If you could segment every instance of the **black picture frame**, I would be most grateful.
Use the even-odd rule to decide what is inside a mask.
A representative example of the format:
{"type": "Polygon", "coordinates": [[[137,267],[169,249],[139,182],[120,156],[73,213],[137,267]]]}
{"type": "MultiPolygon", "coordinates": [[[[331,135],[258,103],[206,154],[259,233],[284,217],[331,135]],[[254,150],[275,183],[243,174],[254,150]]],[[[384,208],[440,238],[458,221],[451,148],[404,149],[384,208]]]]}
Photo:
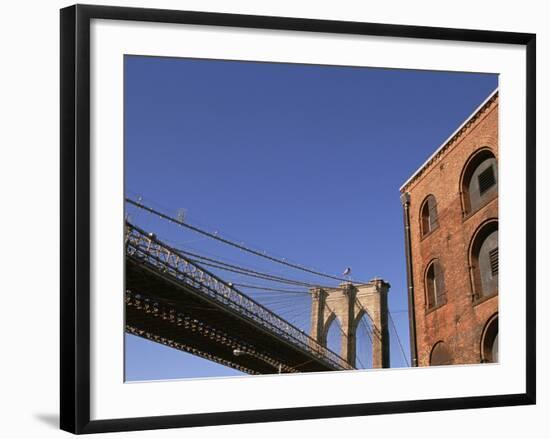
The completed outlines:
{"type": "Polygon", "coordinates": [[[74,5],[61,10],[60,47],[61,121],[61,223],[61,254],[60,391],[60,427],[75,434],[260,422],[266,422],[413,412],[535,404],[536,399],[535,304],[536,278],[536,190],[535,183],[536,103],[536,38],[535,34],[352,22],[183,11],[102,6],[74,5]],[[91,19],[125,20],[266,29],[444,40],[522,45],[526,47],[526,147],[527,161],[526,258],[527,290],[526,307],[526,392],[517,394],[390,402],[213,413],[190,414],[122,419],[90,420],[90,141],[90,23],[91,19]]]}

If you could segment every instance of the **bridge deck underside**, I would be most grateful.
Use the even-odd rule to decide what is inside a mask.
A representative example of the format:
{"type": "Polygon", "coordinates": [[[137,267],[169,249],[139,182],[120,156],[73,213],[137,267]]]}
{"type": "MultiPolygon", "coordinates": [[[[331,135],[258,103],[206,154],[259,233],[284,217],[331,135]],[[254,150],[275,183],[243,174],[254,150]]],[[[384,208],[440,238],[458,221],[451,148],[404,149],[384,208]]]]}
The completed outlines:
{"type": "Polygon", "coordinates": [[[151,267],[131,257],[126,257],[126,331],[211,360],[248,373],[270,374],[278,372],[279,364],[283,365],[282,372],[313,372],[335,370],[333,366],[314,354],[271,332],[249,318],[217,302],[191,286],[178,283],[151,267]],[[234,349],[248,352],[248,354],[235,356],[234,349]]]}

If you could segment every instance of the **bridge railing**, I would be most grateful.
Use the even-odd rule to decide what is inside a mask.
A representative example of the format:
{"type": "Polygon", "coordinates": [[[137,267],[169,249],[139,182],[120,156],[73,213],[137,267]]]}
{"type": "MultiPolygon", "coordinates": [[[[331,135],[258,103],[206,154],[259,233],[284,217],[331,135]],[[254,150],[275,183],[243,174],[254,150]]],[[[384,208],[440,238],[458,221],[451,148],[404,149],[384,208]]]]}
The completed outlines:
{"type": "Polygon", "coordinates": [[[278,336],[288,341],[338,369],[355,369],[347,361],[312,338],[307,334],[268,309],[211,273],[196,264],[191,262],[177,250],[158,240],[154,234],[145,231],[127,222],[126,227],[125,241],[126,255],[142,261],[156,268],[163,274],[171,277],[190,286],[227,307],[246,316],[278,336]]]}

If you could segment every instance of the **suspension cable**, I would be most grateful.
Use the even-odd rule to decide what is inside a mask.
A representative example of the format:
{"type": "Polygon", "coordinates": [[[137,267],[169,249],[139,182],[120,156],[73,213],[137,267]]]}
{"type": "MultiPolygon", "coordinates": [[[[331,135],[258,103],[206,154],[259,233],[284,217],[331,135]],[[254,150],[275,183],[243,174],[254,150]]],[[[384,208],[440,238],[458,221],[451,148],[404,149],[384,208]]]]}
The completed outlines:
{"type": "Polygon", "coordinates": [[[265,287],[260,285],[252,285],[248,284],[236,283],[231,283],[235,286],[258,290],[267,291],[286,293],[303,294],[308,294],[309,296],[309,292],[305,291],[294,290],[288,289],[278,289],[269,287],[265,287]]]}
{"type": "Polygon", "coordinates": [[[309,287],[314,288],[318,287],[316,285],[294,280],[292,280],[272,275],[264,274],[256,274],[255,272],[244,269],[232,268],[225,264],[219,264],[210,262],[206,262],[202,260],[186,257],[187,260],[194,263],[226,271],[260,279],[269,281],[291,285],[309,287]]]}
{"type": "Polygon", "coordinates": [[[180,249],[175,249],[179,252],[187,256],[194,258],[200,259],[200,261],[189,258],[189,260],[198,262],[206,265],[213,264],[209,266],[221,266],[216,268],[226,267],[228,271],[237,270],[240,274],[249,273],[256,275],[255,277],[264,277],[268,280],[278,281],[280,280],[285,282],[283,283],[287,283],[316,288],[332,288],[330,287],[311,283],[288,278],[247,268],[204,256],[196,253],[180,249]]]}
{"type": "Polygon", "coordinates": [[[405,353],[400,337],[394,322],[392,316],[391,312],[388,311],[388,314],[390,322],[393,327],[395,333],[397,337],[398,343],[400,347],[401,352],[405,361],[406,366],[410,366],[409,362],[405,353]]]}
{"type": "Polygon", "coordinates": [[[380,330],[375,323],[374,320],[366,308],[361,304],[357,298],[356,296],[355,299],[355,303],[363,310],[370,320],[372,325],[375,330],[376,328],[377,338],[380,338],[380,335],[378,335],[382,332],[380,330]]]}
{"type": "MultiPolygon", "coordinates": [[[[247,247],[243,245],[221,237],[216,234],[214,234],[170,216],[157,210],[147,206],[142,203],[126,197],[125,201],[138,208],[158,216],[163,219],[189,229],[203,235],[241,250],[286,266],[319,276],[343,282],[350,281],[347,279],[336,276],[331,275],[296,264],[287,261],[247,247]]],[[[359,282],[363,284],[367,282],[359,282]]]]}

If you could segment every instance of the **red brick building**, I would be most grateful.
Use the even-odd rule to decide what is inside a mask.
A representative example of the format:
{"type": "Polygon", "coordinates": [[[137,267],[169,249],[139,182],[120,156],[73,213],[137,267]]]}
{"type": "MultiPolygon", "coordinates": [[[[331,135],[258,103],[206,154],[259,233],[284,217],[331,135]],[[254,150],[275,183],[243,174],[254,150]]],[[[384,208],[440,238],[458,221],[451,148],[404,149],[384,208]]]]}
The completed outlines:
{"type": "Polygon", "coordinates": [[[451,364],[467,364],[498,361],[498,99],[498,92],[494,92],[409,179],[400,189],[404,211],[411,338],[411,353],[413,365],[421,366],[451,364]]]}

